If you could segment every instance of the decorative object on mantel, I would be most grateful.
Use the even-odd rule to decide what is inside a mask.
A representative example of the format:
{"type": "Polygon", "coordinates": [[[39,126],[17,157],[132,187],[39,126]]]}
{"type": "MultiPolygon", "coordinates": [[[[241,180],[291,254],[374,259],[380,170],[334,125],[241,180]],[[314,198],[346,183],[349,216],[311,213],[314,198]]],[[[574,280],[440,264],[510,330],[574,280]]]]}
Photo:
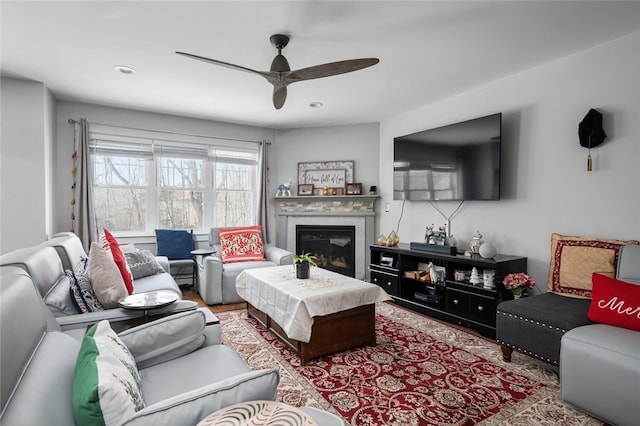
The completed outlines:
{"type": "Polygon", "coordinates": [[[293,256],[293,264],[296,270],[296,277],[299,279],[305,279],[309,278],[310,274],[310,266],[317,267],[316,257],[310,253],[303,252],[302,254],[293,256]]]}
{"type": "Polygon", "coordinates": [[[298,186],[298,190],[297,195],[300,196],[309,196],[313,195],[314,185],[312,184],[299,184],[298,186]]]}
{"type": "Polygon", "coordinates": [[[276,196],[291,196],[291,192],[290,190],[292,181],[290,178],[288,181],[283,183],[279,185],[277,191],[276,196]]]}
{"type": "Polygon", "coordinates": [[[353,167],[354,161],[333,161],[329,162],[304,162],[298,163],[298,184],[314,184],[314,195],[330,195],[322,192],[326,185],[328,191],[335,187],[338,193],[335,195],[341,195],[344,191],[346,183],[352,183],[354,175],[353,167]]]}
{"type": "Polygon", "coordinates": [[[362,193],[362,183],[348,183],[346,184],[345,193],[348,195],[361,195],[362,193]]]}
{"type": "Polygon", "coordinates": [[[322,195],[324,196],[328,196],[328,186],[325,185],[322,190],[322,195]]]}
{"type": "Polygon", "coordinates": [[[493,244],[489,243],[485,243],[480,246],[479,251],[480,256],[484,258],[491,258],[495,257],[497,253],[497,249],[496,248],[493,244]]]}
{"type": "Polygon", "coordinates": [[[369,195],[376,195],[377,187],[378,186],[373,185],[371,187],[370,185],[369,195]]]}
{"type": "Polygon", "coordinates": [[[590,152],[591,149],[601,144],[606,137],[606,135],[602,127],[602,114],[594,109],[590,109],[583,119],[579,124],[578,134],[579,136],[579,142],[581,146],[588,148],[589,151],[587,159],[587,171],[592,171],[592,158],[590,152]]]}
{"type": "Polygon", "coordinates": [[[476,231],[470,242],[470,247],[473,254],[479,254],[479,250],[484,241],[482,240],[482,236],[479,231],[476,231]]]}
{"type": "Polygon", "coordinates": [[[509,289],[513,294],[515,299],[519,299],[527,289],[531,289],[535,288],[536,283],[534,278],[524,273],[513,273],[506,275],[503,281],[505,288],[509,289]]]}

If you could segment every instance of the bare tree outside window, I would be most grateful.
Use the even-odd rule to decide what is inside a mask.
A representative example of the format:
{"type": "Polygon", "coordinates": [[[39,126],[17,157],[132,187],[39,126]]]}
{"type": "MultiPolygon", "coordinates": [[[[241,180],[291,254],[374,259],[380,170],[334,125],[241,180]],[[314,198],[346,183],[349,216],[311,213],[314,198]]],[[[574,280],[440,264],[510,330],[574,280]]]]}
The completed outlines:
{"type": "Polygon", "coordinates": [[[155,229],[191,229],[202,231],[210,227],[243,226],[255,224],[255,206],[258,190],[257,185],[258,179],[257,150],[225,148],[221,149],[214,146],[164,142],[157,144],[150,141],[142,142],[133,139],[129,145],[123,136],[112,140],[92,139],[92,151],[95,209],[98,226],[108,228],[113,231],[134,233],[151,232],[155,229]]]}

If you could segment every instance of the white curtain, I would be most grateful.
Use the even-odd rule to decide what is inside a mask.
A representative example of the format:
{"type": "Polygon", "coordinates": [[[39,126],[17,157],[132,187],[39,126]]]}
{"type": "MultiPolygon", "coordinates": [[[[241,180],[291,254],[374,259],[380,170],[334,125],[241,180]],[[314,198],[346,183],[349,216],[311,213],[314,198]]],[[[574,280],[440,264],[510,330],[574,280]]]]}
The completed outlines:
{"type": "Polygon", "coordinates": [[[77,179],[76,190],[74,219],[76,223],[71,227],[81,240],[84,248],[88,254],[92,241],[97,241],[97,226],[94,207],[93,192],[89,144],[89,133],[87,119],[81,119],[75,130],[79,133],[77,152],[77,179]]]}
{"type": "Polygon", "coordinates": [[[260,144],[258,159],[259,187],[257,213],[258,224],[262,226],[264,243],[269,243],[269,216],[268,212],[269,198],[269,183],[268,174],[269,170],[268,163],[268,142],[262,141],[260,144]]]}

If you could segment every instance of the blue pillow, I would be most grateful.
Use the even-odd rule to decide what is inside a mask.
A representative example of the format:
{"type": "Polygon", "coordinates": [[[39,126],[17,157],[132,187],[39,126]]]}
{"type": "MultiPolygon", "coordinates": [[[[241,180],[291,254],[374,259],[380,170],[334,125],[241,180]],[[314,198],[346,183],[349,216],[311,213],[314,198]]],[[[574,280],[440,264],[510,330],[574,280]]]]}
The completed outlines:
{"type": "Polygon", "coordinates": [[[186,259],[193,259],[191,252],[193,249],[193,231],[179,230],[156,229],[157,255],[160,256],[166,256],[169,260],[186,259]]]}

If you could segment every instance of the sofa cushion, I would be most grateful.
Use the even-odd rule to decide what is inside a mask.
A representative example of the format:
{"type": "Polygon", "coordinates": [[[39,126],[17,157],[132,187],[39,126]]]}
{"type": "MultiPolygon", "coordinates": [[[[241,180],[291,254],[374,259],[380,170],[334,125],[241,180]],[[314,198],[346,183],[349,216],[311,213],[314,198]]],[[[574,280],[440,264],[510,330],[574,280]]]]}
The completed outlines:
{"type": "Polygon", "coordinates": [[[157,244],[156,253],[159,256],[166,256],[169,260],[182,259],[192,259],[191,251],[193,250],[193,231],[162,229],[156,229],[155,231],[157,244]]]}
{"type": "Polygon", "coordinates": [[[117,307],[117,303],[119,299],[129,295],[119,270],[111,256],[95,242],[93,242],[90,249],[89,258],[89,274],[95,294],[102,305],[107,309],[117,307]]]}
{"type": "Polygon", "coordinates": [[[104,320],[90,328],[82,342],[74,373],[72,402],[76,424],[94,424],[117,425],[121,424],[145,406],[140,386],[141,380],[134,360],[127,348],[110,327],[108,321],[104,320]]]}
{"type": "Polygon", "coordinates": [[[133,278],[132,273],[128,265],[124,254],[117,241],[109,231],[105,228],[103,228],[103,232],[108,242],[111,252],[111,254],[120,272],[129,295],[133,294],[134,289],[133,278]]]}
{"type": "Polygon", "coordinates": [[[615,274],[618,254],[621,247],[627,245],[639,244],[636,240],[625,241],[610,239],[606,240],[587,237],[581,237],[565,236],[553,233],[551,241],[551,260],[548,283],[548,291],[572,297],[583,298],[591,298],[592,274],[596,272],[613,278],[615,274]]]}
{"type": "Polygon", "coordinates": [[[160,266],[151,252],[147,250],[139,250],[137,251],[125,253],[125,257],[134,280],[164,272],[164,269],[160,266]]]}
{"type": "Polygon", "coordinates": [[[256,226],[233,228],[226,228],[219,231],[221,250],[221,256],[224,263],[251,261],[263,261],[265,260],[261,226],[256,226]]]}
{"type": "Polygon", "coordinates": [[[596,322],[626,328],[633,330],[640,331],[640,285],[632,284],[599,274],[593,273],[593,296],[588,313],[589,320],[596,322]]]}
{"type": "Polygon", "coordinates": [[[73,301],[79,313],[95,312],[104,310],[104,308],[97,298],[92,286],[89,276],[85,274],[75,273],[70,270],[65,271],[65,272],[70,284],[69,290],[73,301]]]}

